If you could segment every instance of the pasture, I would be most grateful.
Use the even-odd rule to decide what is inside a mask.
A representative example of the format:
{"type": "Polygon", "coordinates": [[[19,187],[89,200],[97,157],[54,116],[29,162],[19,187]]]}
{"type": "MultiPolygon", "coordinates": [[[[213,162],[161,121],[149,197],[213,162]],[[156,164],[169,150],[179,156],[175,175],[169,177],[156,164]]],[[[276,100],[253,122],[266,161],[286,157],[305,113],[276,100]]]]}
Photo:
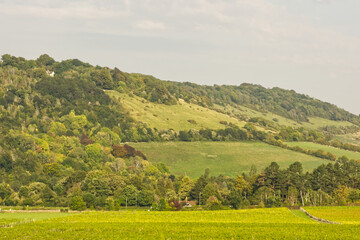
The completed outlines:
{"type": "Polygon", "coordinates": [[[360,224],[347,224],[335,225],[318,223],[300,214],[295,210],[291,211],[285,208],[276,208],[274,209],[260,209],[217,211],[201,211],[161,212],[135,211],[103,212],[86,212],[63,217],[52,218],[47,220],[39,221],[17,225],[11,228],[0,228],[0,238],[5,239],[325,239],[329,240],[336,239],[360,239],[360,224]]]}
{"type": "Polygon", "coordinates": [[[286,142],[287,145],[293,147],[298,146],[304,149],[309,150],[322,150],[326,152],[329,152],[333,154],[338,157],[346,156],[347,157],[350,159],[359,160],[360,158],[360,152],[355,152],[337,148],[333,147],[310,142],[286,142]]]}
{"type": "Polygon", "coordinates": [[[286,168],[291,164],[297,161],[301,162],[305,171],[310,171],[320,165],[329,161],[304,154],[288,150],[273,146],[260,142],[151,142],[147,143],[131,143],[130,145],[143,152],[147,156],[149,161],[156,163],[161,162],[166,164],[170,169],[172,173],[186,175],[195,178],[201,176],[206,168],[210,168],[210,174],[216,176],[221,174],[233,177],[244,172],[248,173],[252,165],[256,166],[258,173],[272,162],[277,162],[282,168],[286,168]]]}
{"type": "Polygon", "coordinates": [[[131,117],[138,121],[146,123],[150,128],[165,129],[183,130],[209,128],[210,129],[222,129],[226,126],[220,123],[220,121],[227,121],[228,123],[232,123],[240,127],[244,126],[245,122],[240,121],[237,119],[210,109],[194,104],[190,104],[180,100],[177,105],[167,105],[150,102],[145,99],[135,96],[131,96],[114,91],[107,91],[107,94],[120,103],[129,111],[131,117]]]}

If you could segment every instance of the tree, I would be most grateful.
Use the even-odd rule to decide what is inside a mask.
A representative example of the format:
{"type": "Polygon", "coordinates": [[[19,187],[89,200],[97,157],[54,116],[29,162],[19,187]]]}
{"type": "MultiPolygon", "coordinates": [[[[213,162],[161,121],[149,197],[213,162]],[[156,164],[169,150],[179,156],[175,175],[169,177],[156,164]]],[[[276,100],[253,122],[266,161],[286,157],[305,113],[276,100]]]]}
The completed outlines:
{"type": "Polygon", "coordinates": [[[190,192],[194,186],[194,183],[190,177],[186,176],[182,178],[180,187],[178,192],[179,198],[183,200],[184,199],[190,195],[190,192]]]}
{"type": "Polygon", "coordinates": [[[55,60],[48,55],[47,54],[43,54],[39,56],[36,60],[36,62],[40,65],[49,66],[54,64],[55,62],[55,60]]]}
{"type": "Polygon", "coordinates": [[[82,197],[78,195],[74,195],[76,196],[71,197],[69,202],[69,206],[71,210],[75,210],[82,211],[86,209],[86,203],[84,202],[82,197]]]}
{"type": "Polygon", "coordinates": [[[100,70],[96,69],[91,73],[91,77],[92,81],[94,81],[97,86],[99,86],[104,89],[112,89],[114,85],[112,77],[110,74],[109,70],[105,69],[107,68],[103,68],[100,70]]]}
{"type": "Polygon", "coordinates": [[[138,195],[138,204],[141,206],[151,206],[154,200],[154,193],[152,191],[143,189],[145,190],[141,190],[138,195]]]}
{"type": "Polygon", "coordinates": [[[133,206],[137,205],[138,190],[137,190],[135,186],[131,185],[127,185],[122,191],[121,193],[121,197],[122,205],[129,206],[133,206]]]}

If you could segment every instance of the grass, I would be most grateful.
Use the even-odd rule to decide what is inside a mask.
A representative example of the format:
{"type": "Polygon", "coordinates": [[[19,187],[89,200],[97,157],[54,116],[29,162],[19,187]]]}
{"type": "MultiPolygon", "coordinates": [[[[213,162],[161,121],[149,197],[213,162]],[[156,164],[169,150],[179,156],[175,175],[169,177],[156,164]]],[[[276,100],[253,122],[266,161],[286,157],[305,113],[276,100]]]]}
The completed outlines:
{"type": "Polygon", "coordinates": [[[346,126],[355,126],[351,123],[346,121],[335,121],[327,119],[316,117],[310,117],[308,122],[300,122],[300,123],[290,119],[274,114],[270,112],[264,113],[239,105],[236,108],[232,106],[228,105],[224,107],[223,106],[215,105],[215,108],[225,112],[226,113],[231,116],[240,115],[246,116],[249,118],[257,117],[261,117],[267,120],[276,122],[281,125],[294,127],[296,128],[303,127],[311,129],[316,129],[328,126],[333,126],[337,127],[346,126]]]}
{"type": "Polygon", "coordinates": [[[11,213],[7,212],[8,213],[0,213],[0,228],[6,226],[23,223],[26,222],[31,222],[48,219],[59,217],[62,217],[71,215],[71,213],[56,213],[52,212],[48,213],[42,212],[15,212],[11,213]]]}
{"type": "Polygon", "coordinates": [[[349,134],[337,135],[334,136],[334,139],[339,140],[340,142],[353,144],[358,145],[360,145],[360,132],[356,132],[356,133],[349,134]]]}
{"type": "Polygon", "coordinates": [[[297,215],[285,208],[271,209],[234,210],[226,211],[204,211],[182,212],[157,212],[137,211],[115,212],[87,212],[62,218],[56,218],[48,220],[18,225],[12,228],[0,228],[0,236],[4,239],[330,239],[360,239],[360,225],[348,224],[336,225],[322,224],[297,215]]]}
{"type": "Polygon", "coordinates": [[[341,223],[348,224],[360,224],[360,207],[358,206],[335,206],[333,207],[307,207],[305,208],[308,212],[314,216],[328,220],[341,223]]]}
{"type": "Polygon", "coordinates": [[[302,163],[305,171],[309,171],[324,163],[329,161],[292,151],[276,147],[260,142],[151,142],[149,143],[131,143],[130,145],[143,152],[151,162],[162,162],[169,166],[172,173],[179,174],[183,174],[195,178],[203,174],[205,169],[209,167],[211,175],[217,175],[221,174],[233,177],[244,172],[249,172],[252,165],[256,165],[258,173],[272,162],[277,162],[282,168],[286,168],[292,163],[298,161],[302,163]]]}
{"type": "Polygon", "coordinates": [[[346,156],[347,157],[350,159],[359,160],[360,158],[360,152],[355,152],[341,149],[333,147],[310,142],[287,142],[286,144],[293,147],[296,146],[298,146],[304,149],[313,150],[318,150],[320,149],[326,152],[329,152],[333,154],[338,157],[346,156]]]}
{"type": "Polygon", "coordinates": [[[160,129],[166,129],[183,130],[207,128],[212,129],[222,129],[226,127],[222,124],[220,124],[220,121],[225,121],[230,122],[240,127],[244,126],[245,122],[240,121],[237,119],[210,109],[194,104],[190,104],[182,101],[175,105],[168,105],[153,103],[136,96],[131,97],[126,94],[122,94],[115,91],[107,91],[107,94],[119,102],[128,110],[130,114],[136,121],[146,122],[149,127],[160,129]],[[188,120],[195,120],[196,123],[189,122],[188,120]]]}

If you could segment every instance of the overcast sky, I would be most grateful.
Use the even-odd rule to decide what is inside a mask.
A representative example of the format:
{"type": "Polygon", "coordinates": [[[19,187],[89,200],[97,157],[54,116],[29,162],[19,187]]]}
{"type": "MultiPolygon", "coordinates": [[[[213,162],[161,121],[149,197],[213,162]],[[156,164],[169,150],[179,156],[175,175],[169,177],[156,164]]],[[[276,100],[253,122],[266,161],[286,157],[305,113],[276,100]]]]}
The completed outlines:
{"type": "Polygon", "coordinates": [[[360,114],[360,0],[354,0],[114,0],[0,0],[0,54],[9,54],[33,59],[46,52],[57,60],[76,58],[94,65],[117,67],[123,71],[150,74],[163,80],[186,81],[207,85],[224,84],[238,85],[244,82],[260,84],[266,87],[276,86],[297,91],[335,104],[356,114],[360,114]]]}

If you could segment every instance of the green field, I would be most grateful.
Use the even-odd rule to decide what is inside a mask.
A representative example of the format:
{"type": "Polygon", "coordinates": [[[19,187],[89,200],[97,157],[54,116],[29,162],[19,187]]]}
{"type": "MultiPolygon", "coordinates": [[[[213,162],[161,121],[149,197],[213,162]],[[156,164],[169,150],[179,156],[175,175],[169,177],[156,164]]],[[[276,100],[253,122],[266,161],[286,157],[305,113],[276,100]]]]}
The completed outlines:
{"type": "Polygon", "coordinates": [[[6,226],[17,224],[20,224],[28,222],[32,222],[53,218],[58,217],[62,217],[71,215],[71,213],[65,213],[51,212],[47,213],[43,212],[16,212],[9,213],[11,212],[8,212],[4,213],[0,213],[0,228],[6,226]]]}
{"type": "Polygon", "coordinates": [[[169,166],[172,173],[179,174],[183,174],[195,178],[203,174],[205,169],[209,168],[211,174],[216,176],[221,174],[233,177],[244,172],[249,172],[252,165],[256,166],[259,172],[274,161],[284,168],[297,161],[301,162],[305,171],[309,171],[324,163],[329,161],[273,146],[260,142],[161,142],[151,142],[149,143],[131,143],[130,145],[145,153],[149,161],[157,163],[162,162],[169,166]]]}
{"type": "Polygon", "coordinates": [[[298,146],[304,149],[311,150],[318,150],[320,149],[326,152],[329,152],[333,154],[338,157],[346,156],[347,157],[350,159],[359,160],[360,158],[360,152],[355,152],[341,149],[332,147],[310,142],[287,142],[286,144],[289,146],[293,147],[298,146]]]}
{"type": "Polygon", "coordinates": [[[340,223],[349,224],[355,224],[359,225],[360,223],[360,207],[358,206],[338,206],[334,207],[307,207],[304,209],[314,216],[328,220],[340,223]]]}
{"type": "Polygon", "coordinates": [[[222,129],[226,126],[220,123],[220,121],[225,121],[230,122],[240,127],[244,126],[245,122],[240,121],[237,119],[210,109],[194,104],[190,104],[183,101],[180,102],[176,105],[168,105],[153,103],[136,96],[131,97],[126,94],[122,94],[115,91],[107,91],[107,94],[119,102],[128,110],[130,114],[136,121],[140,121],[148,124],[149,127],[160,129],[166,129],[183,130],[207,128],[212,129],[222,129]],[[191,123],[187,120],[195,120],[196,123],[191,123]]]}
{"type": "Polygon", "coordinates": [[[56,218],[17,225],[12,228],[0,228],[0,239],[6,239],[330,239],[360,239],[360,224],[344,224],[340,225],[322,224],[312,220],[300,214],[296,211],[291,211],[285,208],[276,208],[274,209],[263,209],[216,211],[170,212],[129,211],[111,212],[86,212],[66,217],[56,218]]]}

